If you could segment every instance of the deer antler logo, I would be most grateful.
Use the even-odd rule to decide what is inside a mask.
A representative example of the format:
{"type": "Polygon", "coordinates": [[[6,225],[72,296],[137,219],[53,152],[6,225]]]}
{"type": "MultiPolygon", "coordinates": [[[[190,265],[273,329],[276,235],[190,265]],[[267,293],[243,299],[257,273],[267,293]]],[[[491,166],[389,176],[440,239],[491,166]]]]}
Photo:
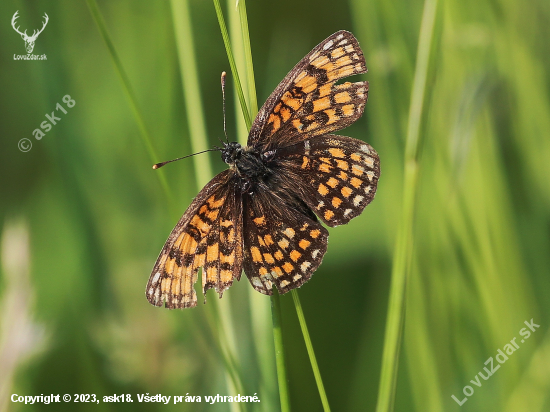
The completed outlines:
{"type": "Polygon", "coordinates": [[[18,15],[18,11],[16,11],[12,19],[12,26],[17,33],[19,33],[25,42],[25,46],[28,54],[32,53],[36,40],[39,34],[43,31],[47,24],[49,20],[48,16],[45,12],[45,20],[42,27],[39,31],[35,30],[34,31],[32,36],[27,36],[26,31],[22,33],[16,25],[16,20],[19,16],[18,15]]]}

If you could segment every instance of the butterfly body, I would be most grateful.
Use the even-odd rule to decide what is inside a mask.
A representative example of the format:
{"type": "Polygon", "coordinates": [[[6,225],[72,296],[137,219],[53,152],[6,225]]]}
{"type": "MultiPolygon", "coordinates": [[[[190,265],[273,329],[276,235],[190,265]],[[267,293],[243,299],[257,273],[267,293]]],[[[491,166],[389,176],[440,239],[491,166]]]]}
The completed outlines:
{"type": "Polygon", "coordinates": [[[375,150],[365,142],[348,137],[330,134],[353,123],[362,115],[368,94],[368,82],[335,83],[344,77],[367,72],[364,57],[355,37],[350,32],[340,31],[321,42],[290,71],[261,108],[251,128],[246,147],[235,142],[227,143],[221,149],[222,160],[230,166],[211,180],[197,195],[168,238],[153,269],[146,290],[147,299],[154,305],[170,308],[195,307],[197,302],[194,285],[198,277],[198,269],[202,267],[202,290],[214,289],[221,295],[244,270],[253,288],[264,294],[271,294],[274,285],[281,294],[304,284],[319,266],[327,249],[328,231],[320,222],[332,227],[347,223],[362,212],[374,197],[380,172],[379,158],[375,150]]]}
{"type": "Polygon", "coordinates": [[[232,142],[225,145],[222,151],[222,160],[230,166],[230,170],[235,173],[236,184],[242,193],[246,193],[253,192],[256,186],[256,183],[261,182],[268,178],[272,172],[269,167],[270,161],[274,152],[262,153],[254,147],[242,147],[238,142],[232,142]]]}

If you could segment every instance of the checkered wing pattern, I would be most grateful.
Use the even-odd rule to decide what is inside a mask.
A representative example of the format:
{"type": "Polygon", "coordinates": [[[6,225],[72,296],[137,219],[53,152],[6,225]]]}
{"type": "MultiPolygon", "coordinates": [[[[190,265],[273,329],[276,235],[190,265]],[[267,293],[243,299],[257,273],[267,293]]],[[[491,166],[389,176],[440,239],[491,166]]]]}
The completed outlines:
{"type": "Polygon", "coordinates": [[[294,190],[301,195],[308,206],[328,225],[332,227],[347,223],[353,218],[359,215],[372,200],[375,194],[380,173],[380,165],[379,158],[375,150],[369,145],[359,140],[348,137],[333,135],[327,135],[313,139],[282,149],[278,154],[280,164],[285,170],[287,177],[288,184],[294,185],[294,190]]]}
{"type": "Polygon", "coordinates": [[[339,31],[326,39],[316,47],[294,67],[278,86],[260,110],[252,126],[248,140],[248,145],[256,145],[267,148],[288,146],[309,138],[344,128],[354,122],[362,115],[368,95],[368,82],[345,83],[336,85],[337,81],[351,75],[367,72],[364,56],[355,37],[347,31],[339,31]]]}
{"type": "Polygon", "coordinates": [[[311,278],[314,271],[318,268],[327,249],[328,231],[317,222],[315,217],[306,207],[298,201],[288,201],[271,192],[259,190],[252,196],[245,196],[244,201],[245,208],[244,225],[244,260],[243,267],[248,278],[254,289],[264,294],[272,295],[272,285],[277,287],[278,291],[282,294],[300,286],[311,278]]]}
{"type": "Polygon", "coordinates": [[[362,115],[368,95],[368,82],[336,84],[341,79],[367,71],[363,54],[354,35],[340,30],[319,44],[290,71],[261,108],[252,126],[246,148],[233,141],[220,148],[222,159],[231,167],[207,184],[192,203],[171,233],[155,264],[146,289],[147,300],[154,305],[170,308],[196,307],[197,299],[194,287],[201,266],[203,293],[212,288],[221,295],[244,270],[254,289],[271,296],[274,285],[280,293],[286,293],[308,281],[321,263],[327,249],[328,233],[317,217],[330,227],[344,224],[360,214],[374,197],[380,173],[379,157],[371,146],[359,140],[330,134],[353,123],[362,115]]]}
{"type": "Polygon", "coordinates": [[[205,186],[192,203],[171,233],[155,264],[146,289],[146,296],[150,303],[156,306],[164,306],[171,309],[193,307],[197,305],[197,297],[194,288],[199,268],[203,266],[202,284],[204,293],[212,287],[222,296],[225,289],[230,287],[234,279],[239,279],[242,267],[242,211],[240,194],[235,194],[232,174],[229,169],[218,175],[205,186]]]}

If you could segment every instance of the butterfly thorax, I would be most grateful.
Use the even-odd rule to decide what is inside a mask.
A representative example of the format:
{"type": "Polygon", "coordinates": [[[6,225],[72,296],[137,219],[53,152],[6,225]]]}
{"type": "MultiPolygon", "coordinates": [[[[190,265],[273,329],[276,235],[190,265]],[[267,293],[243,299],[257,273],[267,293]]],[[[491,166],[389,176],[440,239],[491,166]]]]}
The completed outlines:
{"type": "Polygon", "coordinates": [[[222,151],[222,160],[229,165],[239,178],[239,185],[243,193],[253,191],[258,182],[266,179],[271,173],[269,163],[273,156],[272,152],[263,153],[253,146],[249,147],[242,147],[238,142],[232,142],[225,145],[222,151]]]}

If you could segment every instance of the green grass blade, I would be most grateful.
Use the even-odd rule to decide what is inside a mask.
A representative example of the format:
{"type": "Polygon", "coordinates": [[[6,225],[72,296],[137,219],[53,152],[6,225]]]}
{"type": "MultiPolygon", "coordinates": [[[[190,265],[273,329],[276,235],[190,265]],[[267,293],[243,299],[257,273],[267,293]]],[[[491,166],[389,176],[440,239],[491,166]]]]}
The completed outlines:
{"type": "Polygon", "coordinates": [[[246,75],[249,107],[251,118],[255,117],[258,111],[257,98],[255,83],[253,64],[248,25],[248,23],[245,0],[238,0],[238,7],[241,25],[242,36],[245,55],[246,63],[246,75]]]}
{"type": "MultiPolygon", "coordinates": [[[[136,120],[142,140],[148,152],[151,159],[151,164],[158,163],[159,159],[152,144],[150,135],[148,131],[141,111],[138,104],[136,96],[134,92],[127,74],[123,67],[122,63],[107,29],[104,19],[95,0],[86,0],[87,5],[94,21],[99,31],[101,36],[104,41],[112,59],[117,73],[123,86],[123,89],[128,99],[133,114],[136,120]]],[[[159,178],[164,191],[172,206],[174,204],[172,195],[171,195],[164,171],[158,171],[162,173],[155,173],[159,178]]]]}
{"type": "MultiPolygon", "coordinates": [[[[246,286],[245,290],[249,300],[248,311],[250,321],[251,339],[253,343],[254,352],[253,356],[256,360],[259,374],[259,384],[258,391],[262,394],[261,411],[268,412],[279,410],[279,400],[275,353],[272,325],[266,320],[271,318],[271,305],[264,295],[258,293],[253,289],[246,286]]],[[[235,0],[226,0],[227,14],[227,20],[233,54],[239,73],[246,73],[242,83],[244,95],[249,97],[248,102],[251,98],[253,103],[249,105],[252,118],[256,109],[256,91],[249,93],[249,83],[254,87],[254,80],[250,81],[250,75],[253,79],[254,70],[251,65],[252,59],[245,56],[245,43],[250,44],[250,42],[244,40],[243,36],[249,37],[247,25],[242,24],[242,14],[244,6],[239,3],[239,8],[235,4],[235,0]]],[[[235,118],[238,140],[241,145],[246,145],[247,141],[248,130],[240,111],[235,110],[235,118]]],[[[233,82],[234,92],[234,101],[235,107],[240,107],[236,88],[233,82]]]]}
{"type": "Polygon", "coordinates": [[[281,313],[280,298],[277,290],[275,286],[273,289],[273,295],[271,296],[272,312],[273,332],[276,356],[276,362],[278,375],[279,391],[281,407],[281,412],[290,412],[290,404],[286,372],[286,368],[282,332],[282,324],[281,313]]]}
{"type": "MultiPolygon", "coordinates": [[[[271,297],[272,307],[273,329],[279,385],[279,389],[282,410],[289,406],[288,391],[286,379],[286,372],[284,360],[284,349],[280,324],[280,302],[277,292],[271,297]]],[[[322,380],[317,363],[304,315],[302,310],[297,291],[293,289],[292,293],[301,328],[322,403],[325,411],[330,411],[330,409],[322,380]]],[[[246,10],[246,5],[244,0],[240,0],[238,4],[241,21],[242,36],[245,50],[247,74],[247,83],[251,109],[257,112],[257,104],[251,51],[246,10]]],[[[220,5],[218,0],[214,0],[219,23],[231,67],[233,72],[241,106],[247,127],[250,128],[251,124],[250,119],[251,117],[244,100],[244,95],[237,71],[235,62],[220,5]]]]}
{"type": "MultiPolygon", "coordinates": [[[[238,72],[247,74],[248,70],[246,66],[246,60],[244,46],[244,42],[242,36],[241,21],[238,8],[236,6],[234,0],[226,0],[226,5],[228,13],[228,26],[232,51],[238,72]]],[[[243,146],[247,144],[248,128],[243,117],[239,110],[235,110],[235,119],[237,134],[237,138],[232,140],[236,140],[243,146]]],[[[237,86],[234,82],[231,82],[233,86],[235,107],[239,107],[240,103],[237,86]]],[[[243,87],[243,93],[246,97],[248,94],[247,81],[240,85],[243,87]]]]}
{"type": "Polygon", "coordinates": [[[393,259],[392,276],[389,299],[387,320],[377,407],[377,412],[389,412],[393,410],[400,352],[405,315],[406,293],[407,280],[410,270],[414,245],[413,240],[413,224],[415,212],[415,200],[417,188],[419,132],[424,99],[430,52],[436,12],[437,0],[425,0],[423,15],[421,24],[414,80],[411,98],[405,155],[403,201],[402,212],[393,259]]]}
{"type": "Polygon", "coordinates": [[[308,330],[301,304],[297,290],[295,289],[291,292],[296,309],[300,325],[304,339],[309,357],[320,396],[324,412],[330,412],[330,408],[317,362],[308,330]]]}
{"type": "MultiPolygon", "coordinates": [[[[182,82],[187,115],[189,124],[192,149],[196,152],[207,149],[207,140],[203,109],[200,94],[197,68],[193,40],[193,33],[189,5],[187,0],[178,1],[172,0],[171,4],[182,82]]],[[[222,355],[228,377],[235,390],[241,393],[245,393],[236,356],[236,345],[234,341],[235,334],[233,330],[230,302],[225,302],[223,311],[220,311],[220,303],[214,299],[208,309],[209,322],[217,337],[216,341],[222,355]]],[[[205,157],[200,159],[196,158],[194,163],[196,172],[197,186],[202,187],[213,173],[209,158],[205,157]]],[[[241,410],[246,410],[246,405],[240,404],[241,410]]]]}
{"type": "MultiPolygon", "coordinates": [[[[274,288],[274,293],[271,297],[272,312],[273,330],[279,391],[281,406],[281,411],[290,411],[290,404],[287,379],[286,376],[286,366],[284,360],[284,348],[282,336],[281,321],[281,310],[278,292],[274,288]]],[[[244,94],[239,79],[233,54],[222,11],[218,0],[214,0],[218,19],[224,40],[229,60],[235,80],[235,86],[241,103],[241,107],[247,128],[250,129],[251,124],[250,115],[244,98],[244,94]]],[[[247,66],[247,73],[253,74],[253,67],[247,66]]],[[[244,43],[250,44],[248,36],[246,40],[242,39],[244,43]]],[[[251,64],[252,59],[247,60],[247,64],[251,64]]],[[[248,35],[248,29],[242,35],[248,35]]],[[[240,12],[241,17],[244,12],[240,12]]]]}
{"type": "Polygon", "coordinates": [[[237,92],[241,106],[247,129],[250,129],[251,125],[251,118],[244,95],[241,84],[231,46],[227,29],[219,0],[213,0],[219,24],[226,51],[230,65],[237,92]]]}
{"type": "MultiPolygon", "coordinates": [[[[199,85],[198,71],[194,49],[193,36],[193,32],[188,2],[187,0],[181,1],[171,1],[172,12],[181,77],[183,88],[183,94],[189,125],[189,129],[192,153],[196,153],[205,150],[209,148],[205,124],[202,100],[199,85]]],[[[210,156],[206,155],[192,157],[196,173],[197,185],[199,188],[204,186],[213,175],[213,171],[210,160],[210,156]]]]}

